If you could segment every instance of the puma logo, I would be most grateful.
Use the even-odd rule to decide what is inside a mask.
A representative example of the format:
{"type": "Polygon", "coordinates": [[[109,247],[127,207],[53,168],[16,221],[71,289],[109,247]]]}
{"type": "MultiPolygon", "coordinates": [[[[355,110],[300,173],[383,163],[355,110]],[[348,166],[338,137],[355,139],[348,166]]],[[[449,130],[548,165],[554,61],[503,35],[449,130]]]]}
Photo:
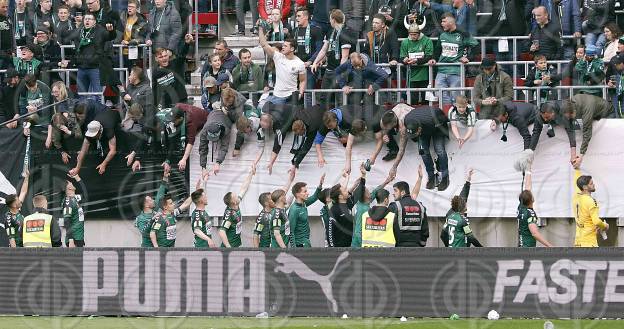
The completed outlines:
{"type": "Polygon", "coordinates": [[[319,284],[328,301],[332,304],[332,308],[333,312],[338,312],[338,306],[333,294],[333,289],[331,280],[339,264],[347,258],[350,252],[346,251],[339,255],[331,272],[326,275],[321,275],[311,270],[307,265],[297,258],[287,253],[282,252],[277,256],[276,261],[278,264],[273,271],[278,272],[282,272],[286,274],[294,273],[302,279],[308,281],[314,281],[319,284]]]}

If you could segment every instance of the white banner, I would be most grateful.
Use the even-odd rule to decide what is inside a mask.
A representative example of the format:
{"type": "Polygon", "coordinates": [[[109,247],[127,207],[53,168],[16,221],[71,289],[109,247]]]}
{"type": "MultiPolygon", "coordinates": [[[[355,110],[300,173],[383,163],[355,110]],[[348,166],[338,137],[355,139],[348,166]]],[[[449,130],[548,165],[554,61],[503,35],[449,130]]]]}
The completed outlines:
{"type": "MultiPolygon", "coordinates": [[[[501,142],[502,129],[492,132],[489,127],[490,121],[478,121],[472,138],[460,150],[455,140],[447,141],[446,148],[449,159],[450,185],[447,191],[425,190],[426,174],[423,164],[424,179],[418,199],[425,205],[429,216],[444,216],[450,207],[450,198],[461,191],[468,168],[475,170],[468,202],[468,213],[470,217],[515,217],[518,204],[518,195],[521,190],[522,174],[513,169],[513,163],[523,149],[523,141],[516,129],[510,125],[507,133],[508,142],[501,142]]],[[[584,174],[592,175],[597,189],[594,195],[600,207],[600,217],[619,217],[624,215],[624,176],[624,142],[624,120],[610,119],[594,123],[593,136],[581,169],[584,174]]],[[[549,138],[544,129],[538,145],[532,171],[536,213],[542,217],[572,217],[571,197],[575,192],[573,183],[574,171],[570,164],[570,150],[566,132],[557,126],[555,137],[549,138]]],[[[207,186],[209,202],[207,211],[213,216],[222,216],[225,206],[221,198],[229,191],[238,192],[256,155],[256,140],[249,140],[245,144],[239,157],[233,158],[230,151],[217,176],[210,176],[207,186]]],[[[289,133],[274,166],[272,175],[268,174],[266,167],[271,154],[273,136],[268,136],[263,156],[250,188],[241,205],[243,216],[256,216],[261,208],[257,200],[260,193],[272,191],[284,185],[287,179],[292,157],[289,152],[293,133],[289,133]]],[[[326,173],[325,187],[330,187],[339,181],[345,158],[344,147],[329,133],[322,147],[327,164],[322,168],[318,168],[316,152],[313,147],[298,170],[295,181],[307,182],[311,195],[317,186],[320,175],[326,173]]],[[[412,187],[417,177],[417,168],[422,161],[418,153],[417,145],[410,140],[395,182],[405,179],[412,187]]],[[[359,164],[367,159],[374,149],[374,141],[371,136],[367,141],[357,141],[353,149],[351,184],[359,177],[359,164]]],[[[391,163],[380,160],[388,150],[385,145],[367,179],[367,187],[371,190],[385,179],[391,163]]],[[[193,189],[201,171],[199,164],[198,145],[195,145],[191,159],[191,188],[193,189]]],[[[317,216],[322,204],[318,202],[309,208],[310,215],[317,216]]],[[[581,131],[576,131],[577,151],[581,144],[581,131]]],[[[235,132],[231,133],[231,149],[234,144],[235,132]]],[[[390,184],[387,189],[392,192],[390,184]]]]}

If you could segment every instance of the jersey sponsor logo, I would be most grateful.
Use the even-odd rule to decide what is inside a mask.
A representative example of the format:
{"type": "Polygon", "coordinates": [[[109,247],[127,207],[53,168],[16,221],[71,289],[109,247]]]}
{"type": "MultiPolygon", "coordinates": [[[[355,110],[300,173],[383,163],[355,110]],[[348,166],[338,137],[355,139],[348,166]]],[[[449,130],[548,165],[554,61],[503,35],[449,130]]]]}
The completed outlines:
{"type": "Polygon", "coordinates": [[[444,57],[455,57],[458,55],[459,51],[459,46],[458,44],[443,42],[442,45],[442,52],[441,56],[444,57]]]}

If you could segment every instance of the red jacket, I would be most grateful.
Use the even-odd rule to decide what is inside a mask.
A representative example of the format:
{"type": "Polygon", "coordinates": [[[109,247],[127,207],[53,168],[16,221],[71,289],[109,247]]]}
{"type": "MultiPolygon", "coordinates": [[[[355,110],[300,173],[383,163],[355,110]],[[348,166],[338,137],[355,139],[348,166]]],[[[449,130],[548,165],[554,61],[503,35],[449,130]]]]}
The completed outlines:
{"type": "MultiPolygon", "coordinates": [[[[265,20],[268,20],[271,11],[275,8],[281,8],[282,16],[282,20],[285,21],[290,14],[292,0],[258,0],[258,11],[261,18],[265,20]]],[[[299,2],[300,0],[296,0],[299,2]]]]}
{"type": "Polygon", "coordinates": [[[207,120],[208,112],[201,108],[191,105],[183,103],[178,103],[175,105],[186,113],[186,143],[189,144],[194,145],[196,137],[202,129],[204,125],[207,120]]]}

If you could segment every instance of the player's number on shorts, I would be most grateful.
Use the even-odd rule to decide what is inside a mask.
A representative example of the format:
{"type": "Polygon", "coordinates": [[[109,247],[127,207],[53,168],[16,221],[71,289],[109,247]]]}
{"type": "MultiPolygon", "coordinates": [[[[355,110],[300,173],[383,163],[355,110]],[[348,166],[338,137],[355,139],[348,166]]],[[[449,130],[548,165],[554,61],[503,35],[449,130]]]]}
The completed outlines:
{"type": "Polygon", "coordinates": [[[449,244],[452,244],[454,242],[455,234],[455,227],[453,226],[449,226],[449,234],[450,238],[449,240],[449,244]]]}

